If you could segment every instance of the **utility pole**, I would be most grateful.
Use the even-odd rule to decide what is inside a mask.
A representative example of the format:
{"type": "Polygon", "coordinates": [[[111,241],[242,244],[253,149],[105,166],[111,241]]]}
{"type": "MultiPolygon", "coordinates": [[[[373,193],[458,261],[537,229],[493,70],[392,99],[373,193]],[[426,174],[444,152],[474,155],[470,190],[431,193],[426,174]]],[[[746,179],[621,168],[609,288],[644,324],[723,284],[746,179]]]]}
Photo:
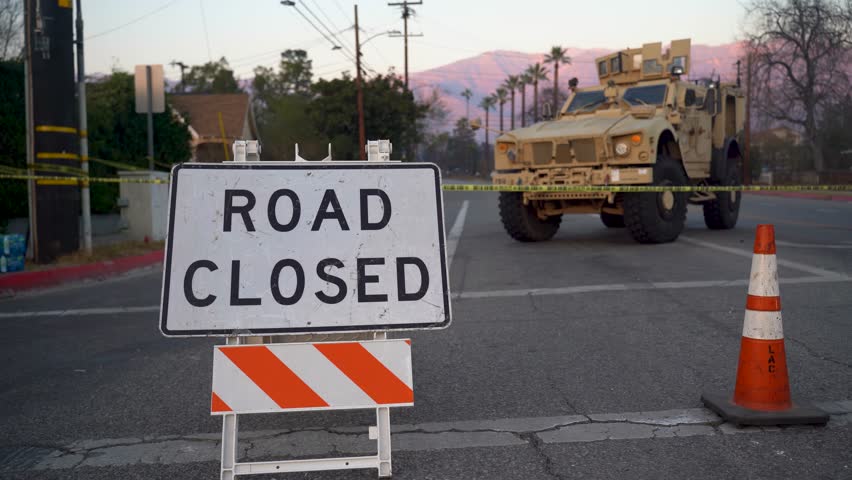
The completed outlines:
{"type": "Polygon", "coordinates": [[[152,71],[151,65],[146,65],[147,104],[147,121],[148,133],[147,137],[148,157],[149,170],[154,171],[154,143],[153,120],[153,104],[152,71]]]}
{"type": "Polygon", "coordinates": [[[404,39],[404,76],[405,88],[408,89],[409,85],[409,77],[408,73],[409,69],[408,64],[408,40],[409,36],[422,36],[422,34],[413,35],[409,35],[407,23],[409,18],[414,11],[408,7],[411,5],[422,5],[422,0],[418,0],[417,2],[412,2],[405,0],[400,3],[388,3],[388,6],[402,6],[402,18],[404,21],[404,31],[403,35],[404,39]]]}
{"type": "Polygon", "coordinates": [[[743,176],[743,185],[751,185],[751,160],[750,156],[751,146],[751,107],[753,90],[752,86],[753,58],[753,54],[751,49],[751,45],[748,45],[746,63],[746,97],[744,135],[743,176]]]}
{"type": "Polygon", "coordinates": [[[180,91],[183,92],[185,91],[185,69],[189,68],[189,66],[181,61],[174,60],[169,64],[174,67],[179,67],[181,74],[180,91]]]}
{"type": "MultiPolygon", "coordinates": [[[[85,72],[84,64],[83,23],[81,5],[81,0],[76,0],[77,10],[76,27],[77,71],[78,81],[79,125],[80,154],[81,168],[88,177],[89,166],[88,161],[87,118],[85,72]]],[[[92,252],[92,234],[91,221],[90,192],[88,180],[83,180],[81,192],[81,200],[83,239],[83,250],[89,256],[92,252]]]]}
{"type": "Polygon", "coordinates": [[[358,6],[354,4],[355,32],[356,62],[356,77],[357,103],[359,130],[359,144],[358,148],[360,161],[366,160],[366,150],[365,152],[366,140],[364,117],[363,92],[362,80],[361,61],[361,48],[359,34],[358,6]]]}

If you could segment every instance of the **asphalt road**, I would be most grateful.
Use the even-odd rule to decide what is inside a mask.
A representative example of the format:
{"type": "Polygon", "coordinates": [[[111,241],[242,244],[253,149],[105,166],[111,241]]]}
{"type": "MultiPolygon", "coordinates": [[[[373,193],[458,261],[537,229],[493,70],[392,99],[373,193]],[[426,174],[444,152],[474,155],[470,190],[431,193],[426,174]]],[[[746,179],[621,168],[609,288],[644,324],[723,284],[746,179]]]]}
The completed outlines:
{"type": "MultiPolygon", "coordinates": [[[[415,407],[393,410],[395,479],[693,478],[852,478],[852,229],[852,203],[746,196],[739,225],[733,231],[707,231],[698,209],[690,210],[687,229],[675,244],[636,245],[624,230],[608,230],[591,215],[566,216],[554,241],[522,245],[505,236],[497,216],[496,193],[448,193],[444,196],[447,231],[458,222],[451,270],[454,322],[446,331],[413,332],[415,407]],[[794,396],[815,401],[833,413],[828,426],[737,430],[701,408],[701,392],[733,390],[754,229],[759,222],[776,225],[787,357],[794,396]]],[[[160,294],[161,271],[153,269],[121,278],[0,300],[0,356],[5,364],[0,375],[0,477],[32,479],[218,478],[219,418],[208,416],[213,339],[165,339],[158,331],[156,307],[160,294]]],[[[251,460],[367,453],[375,444],[366,440],[366,426],[375,421],[371,411],[244,416],[239,427],[248,440],[244,453],[251,460]]],[[[374,479],[375,471],[277,475],[261,478],[374,479]]]]}

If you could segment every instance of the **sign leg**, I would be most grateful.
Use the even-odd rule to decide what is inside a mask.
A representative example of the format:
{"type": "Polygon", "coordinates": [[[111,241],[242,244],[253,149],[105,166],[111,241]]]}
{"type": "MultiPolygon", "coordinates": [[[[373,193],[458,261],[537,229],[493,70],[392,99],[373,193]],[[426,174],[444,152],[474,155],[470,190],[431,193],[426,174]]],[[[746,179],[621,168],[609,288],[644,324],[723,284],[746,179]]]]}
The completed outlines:
{"type": "Polygon", "coordinates": [[[391,433],[389,415],[390,409],[387,407],[378,407],[377,412],[378,442],[378,452],[379,464],[378,473],[379,478],[386,478],[391,477],[392,473],[391,448],[391,433]]]}
{"type": "Polygon", "coordinates": [[[221,468],[220,480],[235,480],[235,466],[237,459],[237,449],[238,419],[236,414],[225,414],[223,418],[222,449],[221,468]]]}

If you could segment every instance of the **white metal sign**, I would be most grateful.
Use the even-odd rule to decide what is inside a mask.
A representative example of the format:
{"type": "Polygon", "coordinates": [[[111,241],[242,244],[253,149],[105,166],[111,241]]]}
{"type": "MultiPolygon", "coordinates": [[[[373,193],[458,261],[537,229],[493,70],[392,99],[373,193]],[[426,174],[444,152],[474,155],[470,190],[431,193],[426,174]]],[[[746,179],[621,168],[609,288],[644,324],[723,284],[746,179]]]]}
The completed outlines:
{"type": "Polygon", "coordinates": [[[147,67],[151,67],[151,84],[150,89],[151,93],[152,113],[162,113],[165,111],[164,80],[164,71],[162,65],[136,65],[134,73],[135,99],[135,107],[136,113],[145,114],[148,110],[148,100],[147,67]]]}
{"type": "Polygon", "coordinates": [[[445,248],[444,223],[439,171],[433,164],[329,162],[305,163],[258,163],[182,164],[173,169],[170,194],[170,211],[161,310],[161,331],[168,336],[237,335],[441,328],[448,326],[451,318],[445,248]]]}

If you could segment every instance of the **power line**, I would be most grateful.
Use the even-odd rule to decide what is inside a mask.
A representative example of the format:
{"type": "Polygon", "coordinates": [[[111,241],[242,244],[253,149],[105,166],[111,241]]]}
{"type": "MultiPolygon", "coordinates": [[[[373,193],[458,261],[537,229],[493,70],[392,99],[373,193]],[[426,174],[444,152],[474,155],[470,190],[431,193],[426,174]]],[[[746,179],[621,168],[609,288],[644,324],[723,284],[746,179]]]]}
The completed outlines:
{"type": "Polygon", "coordinates": [[[333,32],[310,8],[305,2],[301,4],[308,13],[330,34],[332,38],[334,38],[333,44],[340,47],[352,57],[354,58],[354,54],[349,46],[340,40],[333,32]]]}
{"type": "MultiPolygon", "coordinates": [[[[294,3],[291,5],[297,13],[304,19],[308,22],[308,24],[324,37],[333,46],[338,46],[329,36],[318,27],[314,23],[311,19],[306,16],[301,10],[299,10],[298,6],[294,3]]],[[[354,59],[345,49],[339,49],[340,53],[350,61],[354,61],[354,59]]]]}
{"type": "Polygon", "coordinates": [[[86,40],[90,40],[113,32],[131,25],[143,20],[167,8],[181,0],[172,0],[153,10],[125,23],[120,25],[98,33],[84,38],[86,40]]]}

